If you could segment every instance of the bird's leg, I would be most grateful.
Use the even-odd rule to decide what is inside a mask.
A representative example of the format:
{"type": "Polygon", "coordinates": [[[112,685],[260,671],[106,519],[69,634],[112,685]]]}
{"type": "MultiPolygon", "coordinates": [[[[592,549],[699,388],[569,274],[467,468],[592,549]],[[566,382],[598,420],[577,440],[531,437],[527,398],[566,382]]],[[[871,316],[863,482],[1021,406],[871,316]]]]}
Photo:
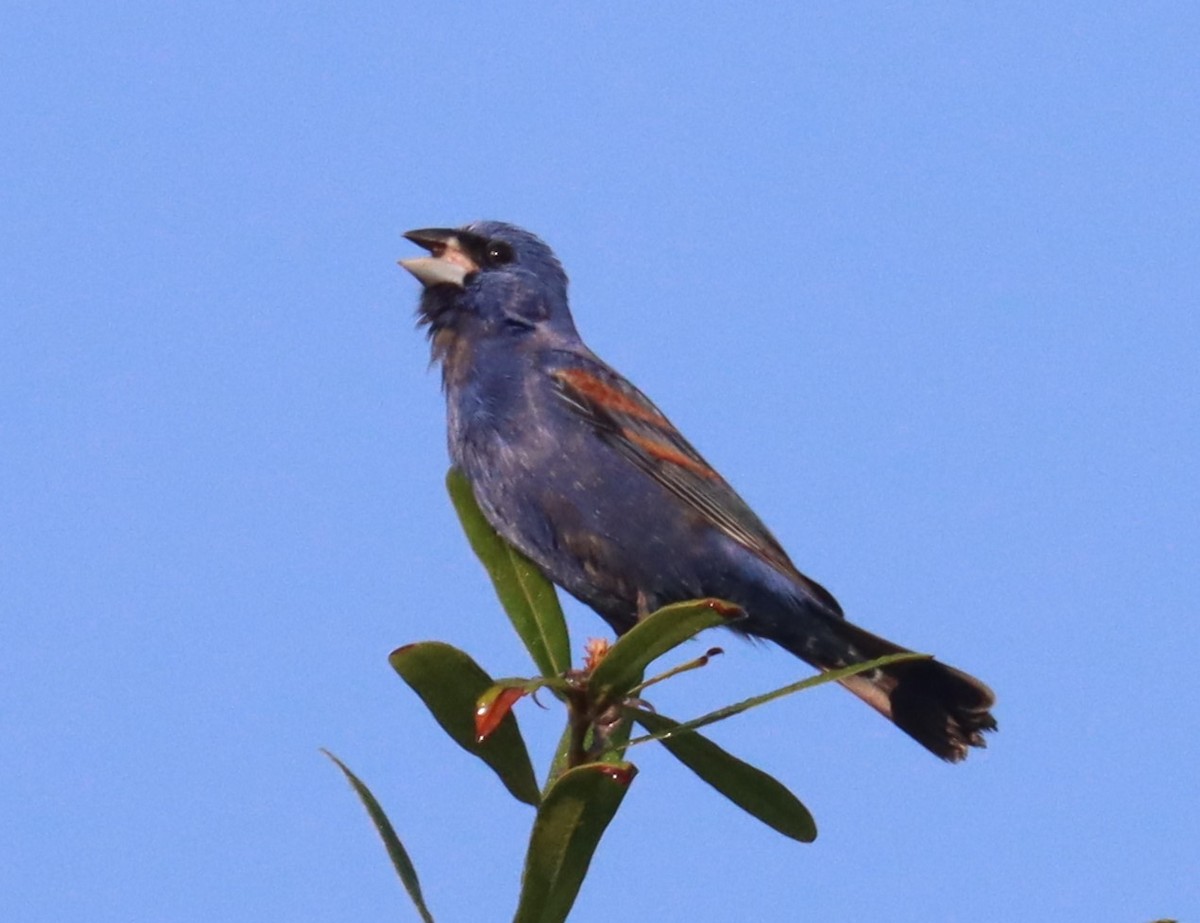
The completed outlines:
{"type": "MultiPolygon", "coordinates": [[[[630,724],[624,713],[625,702],[614,702],[597,712],[593,711],[590,725],[592,733],[587,753],[591,759],[602,759],[606,753],[614,753],[619,756],[629,738],[630,724]]],[[[618,634],[620,635],[650,615],[651,611],[649,599],[644,591],[639,590],[636,599],[636,616],[633,623],[628,623],[618,634]]],[[[592,669],[599,660],[598,656],[595,662],[591,663],[592,669]]]]}
{"type": "Polygon", "coordinates": [[[590,751],[590,757],[594,760],[601,759],[608,752],[621,746],[628,737],[628,730],[623,711],[623,703],[611,705],[593,719],[592,726],[593,733],[590,751]]]}

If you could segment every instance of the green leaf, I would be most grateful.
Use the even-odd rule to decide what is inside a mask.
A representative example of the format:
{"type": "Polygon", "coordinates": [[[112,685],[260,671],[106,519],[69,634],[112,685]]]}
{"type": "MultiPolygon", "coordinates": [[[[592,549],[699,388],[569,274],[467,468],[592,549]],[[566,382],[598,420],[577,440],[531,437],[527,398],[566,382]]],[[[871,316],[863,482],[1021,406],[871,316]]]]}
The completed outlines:
{"type": "Polygon", "coordinates": [[[490,576],[497,594],[509,618],[542,674],[557,677],[570,668],[570,641],[565,621],[554,588],[534,564],[503,540],[490,525],[479,508],[467,478],[453,466],[446,475],[447,488],[470,544],[490,576]]]}
{"type": "Polygon", "coordinates": [[[640,683],[646,667],[657,658],[705,629],[726,624],[745,615],[741,609],[721,600],[705,599],[681,602],[666,606],[644,618],[615,642],[592,672],[589,679],[589,692],[594,701],[610,700],[624,695],[640,683]]]}
{"type": "Polygon", "coordinates": [[[462,748],[484,760],[496,773],[515,798],[535,806],[539,803],[540,796],[529,755],[514,716],[509,712],[484,742],[476,739],[475,716],[478,697],[495,685],[495,681],[464,652],[442,642],[425,642],[406,646],[393,651],[389,658],[391,665],[422,699],[440,725],[462,748]]]}
{"type": "Polygon", "coordinates": [[[404,847],[381,806],[368,788],[342,761],[328,750],[322,749],[323,753],[339,767],[361,800],[385,845],[394,867],[406,890],[413,901],[424,923],[435,923],[424,901],[416,871],[404,847]]]}
{"type": "Polygon", "coordinates": [[[531,834],[522,881],[521,895],[514,923],[560,923],[567,919],[600,839],[619,806],[637,770],[632,764],[589,763],[564,772],[550,787],[538,811],[531,834]]]}
{"type": "Polygon", "coordinates": [[[708,664],[712,658],[724,654],[723,648],[717,647],[712,647],[699,657],[678,665],[636,685],[630,690],[631,694],[641,696],[647,688],[673,678],[680,674],[702,668],[708,664]]]}
{"type": "MultiPolygon", "coordinates": [[[[744,810],[786,836],[802,842],[812,842],[817,834],[815,822],[807,809],[792,792],[772,776],[734,756],[693,730],[679,733],[659,740],[669,752],[711,786],[744,810]]],[[[679,723],[664,716],[638,709],[632,711],[633,717],[650,732],[678,731],[679,723]]]]}
{"type": "Polygon", "coordinates": [[[874,660],[821,673],[773,691],[749,698],[679,724],[677,728],[666,730],[634,739],[627,746],[634,746],[654,740],[664,740],[679,733],[697,729],[726,719],[779,698],[801,691],[840,680],[853,675],[896,663],[913,660],[931,659],[931,655],[911,652],[886,655],[874,660]]]}
{"type": "Polygon", "coordinates": [[[542,795],[543,799],[552,786],[568,768],[573,730],[569,720],[561,736],[547,774],[547,778],[542,795]]]}

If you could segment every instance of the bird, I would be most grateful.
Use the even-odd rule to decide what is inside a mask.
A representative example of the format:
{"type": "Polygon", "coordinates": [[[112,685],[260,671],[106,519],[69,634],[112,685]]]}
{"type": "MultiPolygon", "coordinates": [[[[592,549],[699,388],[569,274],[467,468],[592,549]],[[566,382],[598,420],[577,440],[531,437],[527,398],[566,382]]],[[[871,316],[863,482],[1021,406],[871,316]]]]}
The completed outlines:
{"type": "MultiPolygon", "coordinates": [[[[485,518],[502,538],[533,562],[551,581],[598,613],[619,636],[661,606],[690,599],[717,598],[741,607],[746,616],[731,625],[740,633],[774,642],[822,672],[909,650],[851,623],[830,591],[800,572],[765,524],[647,397],[588,348],[577,331],[569,305],[567,275],[552,249],[535,234],[509,223],[488,220],[408,231],[404,236],[429,254],[399,261],[423,285],[416,316],[430,338],[432,362],[440,367],[447,409],[447,440],[452,464],[463,473],[485,518]]],[[[993,691],[975,677],[931,658],[898,662],[841,679],[839,683],[942,760],[958,763],[974,747],[986,747],[984,733],[996,730],[993,691]]]]}

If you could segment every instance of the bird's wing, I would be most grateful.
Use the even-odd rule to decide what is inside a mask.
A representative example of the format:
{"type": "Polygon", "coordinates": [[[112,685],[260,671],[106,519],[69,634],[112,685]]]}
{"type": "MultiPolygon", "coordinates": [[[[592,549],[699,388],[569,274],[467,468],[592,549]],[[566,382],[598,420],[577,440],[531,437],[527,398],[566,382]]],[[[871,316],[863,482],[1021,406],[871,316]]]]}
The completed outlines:
{"type": "Polygon", "coordinates": [[[840,615],[842,610],[834,598],[822,586],[800,574],[774,536],[735,491],[703,458],[644,394],[615,372],[599,362],[582,362],[580,356],[572,356],[571,364],[551,372],[558,397],[592,426],[597,434],[655,480],[672,492],[716,528],[796,581],[829,610],[840,615]]]}

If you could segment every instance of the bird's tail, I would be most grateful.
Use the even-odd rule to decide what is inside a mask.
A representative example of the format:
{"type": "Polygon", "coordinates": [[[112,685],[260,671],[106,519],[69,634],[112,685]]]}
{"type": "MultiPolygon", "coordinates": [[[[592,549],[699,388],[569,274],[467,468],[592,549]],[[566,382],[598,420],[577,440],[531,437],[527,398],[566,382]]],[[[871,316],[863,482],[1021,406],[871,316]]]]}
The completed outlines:
{"type": "MultiPolygon", "coordinates": [[[[904,662],[865,672],[840,680],[841,684],[933,753],[952,763],[965,758],[970,747],[986,747],[983,733],[996,730],[997,724],[990,712],[995,695],[984,683],[966,673],[932,659],[904,662]]],[[[819,669],[828,670],[908,651],[843,619],[828,619],[827,626],[834,634],[836,655],[816,653],[810,642],[782,640],[783,646],[819,669]]]]}

